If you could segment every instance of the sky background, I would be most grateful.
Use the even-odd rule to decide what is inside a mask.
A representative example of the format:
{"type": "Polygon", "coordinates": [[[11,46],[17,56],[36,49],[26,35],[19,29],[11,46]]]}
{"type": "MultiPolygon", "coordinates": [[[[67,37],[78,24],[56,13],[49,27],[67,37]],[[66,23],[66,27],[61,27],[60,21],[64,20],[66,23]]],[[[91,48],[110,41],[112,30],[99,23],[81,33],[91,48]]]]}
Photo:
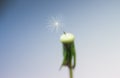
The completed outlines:
{"type": "Polygon", "coordinates": [[[67,32],[72,32],[75,36],[75,42],[77,57],[77,65],[74,71],[74,78],[120,78],[120,0],[13,0],[9,1],[9,0],[5,2],[0,4],[0,78],[69,78],[68,68],[64,67],[59,71],[59,68],[61,64],[63,59],[62,52],[62,45],[59,39],[62,32],[52,32],[47,29],[48,21],[51,17],[62,16],[65,24],[64,29],[67,32]]]}

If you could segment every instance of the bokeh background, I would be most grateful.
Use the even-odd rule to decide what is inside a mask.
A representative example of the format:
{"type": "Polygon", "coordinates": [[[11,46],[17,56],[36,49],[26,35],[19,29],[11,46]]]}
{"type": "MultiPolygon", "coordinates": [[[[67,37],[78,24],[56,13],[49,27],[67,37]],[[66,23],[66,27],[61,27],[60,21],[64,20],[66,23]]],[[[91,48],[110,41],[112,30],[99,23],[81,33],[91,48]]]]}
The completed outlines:
{"type": "Polygon", "coordinates": [[[53,16],[57,16],[61,15],[63,17],[65,26],[64,27],[65,30],[74,34],[76,38],[75,43],[77,55],[77,65],[74,71],[74,78],[120,78],[120,0],[0,0],[0,78],[69,78],[68,68],[64,67],[59,71],[59,68],[61,64],[63,59],[62,52],[62,45],[59,40],[59,38],[62,32],[57,32],[59,33],[49,31],[46,27],[48,23],[49,17],[53,16]]]}

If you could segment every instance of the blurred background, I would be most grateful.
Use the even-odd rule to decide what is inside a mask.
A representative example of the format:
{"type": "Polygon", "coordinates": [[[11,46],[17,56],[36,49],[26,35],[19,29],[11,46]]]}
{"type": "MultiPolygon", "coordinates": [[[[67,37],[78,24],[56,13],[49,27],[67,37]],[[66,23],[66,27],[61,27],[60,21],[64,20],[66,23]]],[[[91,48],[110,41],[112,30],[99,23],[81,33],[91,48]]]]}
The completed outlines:
{"type": "Polygon", "coordinates": [[[60,36],[63,32],[52,32],[47,29],[48,21],[51,16],[57,16],[61,15],[63,18],[65,24],[64,28],[66,32],[70,32],[74,34],[76,38],[75,42],[77,57],[77,65],[74,71],[74,78],[120,78],[120,22],[120,1],[118,0],[63,0],[0,0],[0,78],[69,78],[68,68],[64,67],[59,71],[59,68],[61,64],[63,59],[62,53],[62,45],[59,40],[60,36]]]}

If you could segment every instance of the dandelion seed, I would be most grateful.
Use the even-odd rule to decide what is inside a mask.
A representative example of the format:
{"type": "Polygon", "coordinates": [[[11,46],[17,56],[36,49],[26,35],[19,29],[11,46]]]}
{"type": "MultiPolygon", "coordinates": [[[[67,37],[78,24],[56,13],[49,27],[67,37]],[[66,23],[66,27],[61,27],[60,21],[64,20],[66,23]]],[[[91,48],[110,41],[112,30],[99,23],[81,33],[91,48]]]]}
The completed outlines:
{"type": "Polygon", "coordinates": [[[53,17],[49,20],[48,24],[47,28],[48,26],[48,30],[49,28],[52,32],[53,31],[59,32],[58,31],[63,29],[63,26],[62,17],[53,17]]]}

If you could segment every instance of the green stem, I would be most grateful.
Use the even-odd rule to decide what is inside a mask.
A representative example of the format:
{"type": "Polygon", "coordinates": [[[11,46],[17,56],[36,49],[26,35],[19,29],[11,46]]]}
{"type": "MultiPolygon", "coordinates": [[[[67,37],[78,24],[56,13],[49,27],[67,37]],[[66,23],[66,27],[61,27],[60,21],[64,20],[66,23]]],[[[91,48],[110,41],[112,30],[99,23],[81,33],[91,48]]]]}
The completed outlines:
{"type": "Polygon", "coordinates": [[[73,78],[73,74],[72,69],[70,66],[69,69],[70,78],[73,78]]]}

